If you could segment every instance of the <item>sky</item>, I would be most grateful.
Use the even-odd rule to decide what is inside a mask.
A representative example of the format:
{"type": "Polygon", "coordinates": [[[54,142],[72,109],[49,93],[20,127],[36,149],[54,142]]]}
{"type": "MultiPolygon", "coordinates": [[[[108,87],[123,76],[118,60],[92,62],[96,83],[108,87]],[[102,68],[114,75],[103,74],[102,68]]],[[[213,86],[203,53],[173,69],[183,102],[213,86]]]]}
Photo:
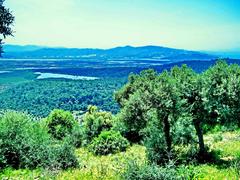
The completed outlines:
{"type": "Polygon", "coordinates": [[[129,45],[136,46],[155,45],[194,50],[207,50],[211,51],[226,50],[236,50],[240,49],[240,0],[5,0],[5,6],[10,8],[15,18],[15,22],[13,28],[15,32],[14,36],[6,39],[6,43],[11,44],[25,45],[30,44],[47,46],[66,47],[89,48],[108,48],[129,45]]]}

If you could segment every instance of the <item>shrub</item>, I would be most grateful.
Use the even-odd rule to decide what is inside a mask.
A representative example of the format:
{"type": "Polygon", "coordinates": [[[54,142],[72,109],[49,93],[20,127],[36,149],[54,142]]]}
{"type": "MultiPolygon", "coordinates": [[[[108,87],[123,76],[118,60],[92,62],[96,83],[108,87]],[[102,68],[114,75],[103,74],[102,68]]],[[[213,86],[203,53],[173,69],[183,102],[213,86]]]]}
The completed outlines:
{"type": "Polygon", "coordinates": [[[82,126],[77,125],[73,127],[72,132],[68,135],[66,139],[67,139],[68,142],[74,146],[74,147],[79,148],[82,146],[84,139],[83,140],[84,136],[84,130],[82,126]]]}
{"type": "Polygon", "coordinates": [[[218,133],[213,135],[213,139],[214,143],[216,143],[223,140],[223,137],[221,133],[218,133]]]}
{"type": "Polygon", "coordinates": [[[84,137],[86,141],[86,143],[90,143],[91,142],[93,138],[97,137],[102,131],[106,130],[106,131],[111,129],[112,125],[112,114],[108,112],[99,112],[96,106],[89,106],[88,108],[88,112],[84,115],[83,119],[84,125],[84,137]]]}
{"type": "Polygon", "coordinates": [[[238,153],[236,159],[234,160],[230,163],[230,167],[236,172],[237,177],[235,178],[240,178],[240,153],[238,153]]]}
{"type": "Polygon", "coordinates": [[[168,153],[166,144],[163,130],[161,124],[158,123],[157,120],[153,119],[149,122],[147,129],[146,127],[145,131],[145,135],[144,144],[146,146],[147,152],[147,156],[149,161],[153,163],[160,164],[165,164],[171,158],[171,154],[168,153]]]}
{"type": "Polygon", "coordinates": [[[114,115],[113,126],[111,129],[115,131],[119,131],[123,137],[125,137],[129,142],[134,143],[141,143],[141,141],[143,138],[143,134],[141,130],[138,131],[134,130],[131,129],[127,127],[126,123],[124,121],[126,120],[125,117],[124,113],[122,112],[120,113],[115,116],[114,115]]]}
{"type": "Polygon", "coordinates": [[[34,168],[38,167],[49,168],[53,167],[56,168],[65,168],[77,166],[77,160],[72,149],[70,145],[64,144],[56,144],[52,141],[51,137],[48,133],[46,128],[36,121],[33,121],[32,117],[23,113],[11,112],[5,112],[0,118],[0,168],[8,167],[19,168],[34,168]]]}
{"type": "Polygon", "coordinates": [[[182,164],[193,163],[197,162],[198,158],[198,146],[195,144],[190,144],[188,145],[183,145],[175,146],[174,150],[175,154],[175,158],[178,164],[182,164]]]}
{"type": "Polygon", "coordinates": [[[78,165],[78,163],[73,146],[67,141],[66,140],[63,144],[59,144],[54,146],[52,150],[53,154],[52,155],[52,161],[50,167],[56,169],[66,169],[72,167],[77,167],[78,165]]]}
{"type": "Polygon", "coordinates": [[[194,144],[197,140],[195,129],[193,125],[192,124],[192,117],[184,114],[182,117],[180,117],[174,125],[172,130],[173,140],[174,144],[177,145],[185,145],[194,144]]]}
{"type": "Polygon", "coordinates": [[[181,179],[181,177],[179,177],[175,168],[173,167],[168,167],[164,168],[153,164],[149,165],[138,166],[134,161],[128,164],[127,168],[123,174],[122,177],[127,180],[170,180],[181,179]]]}
{"type": "Polygon", "coordinates": [[[103,131],[96,139],[95,137],[89,147],[90,151],[97,155],[106,155],[111,153],[115,153],[123,151],[127,150],[126,149],[129,145],[129,143],[126,138],[122,137],[120,133],[112,130],[110,131],[103,131]]]}
{"type": "Polygon", "coordinates": [[[73,115],[68,111],[61,110],[59,109],[54,109],[47,118],[47,125],[49,129],[49,133],[51,133],[52,134],[54,138],[61,140],[62,139],[72,132],[73,127],[76,125],[77,125],[77,123],[74,119],[73,115]]]}

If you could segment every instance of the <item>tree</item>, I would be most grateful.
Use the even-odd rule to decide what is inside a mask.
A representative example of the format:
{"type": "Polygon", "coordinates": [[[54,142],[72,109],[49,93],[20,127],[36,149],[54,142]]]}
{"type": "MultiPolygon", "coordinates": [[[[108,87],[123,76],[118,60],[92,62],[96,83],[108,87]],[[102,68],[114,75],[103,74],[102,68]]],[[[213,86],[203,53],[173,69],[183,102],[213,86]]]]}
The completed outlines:
{"type": "Polygon", "coordinates": [[[197,74],[190,68],[185,65],[181,67],[174,67],[169,71],[165,71],[158,75],[157,73],[152,70],[143,71],[138,75],[130,75],[128,83],[114,96],[121,107],[122,120],[129,131],[134,132],[130,135],[139,135],[144,131],[146,134],[145,143],[148,151],[149,159],[158,163],[163,163],[171,157],[175,145],[181,144],[187,144],[194,140],[192,133],[194,128],[198,139],[199,151],[199,158],[207,158],[206,150],[203,137],[204,129],[206,133],[206,127],[211,129],[217,124],[226,126],[231,125],[240,125],[239,117],[240,115],[240,67],[237,65],[229,65],[223,61],[218,61],[215,66],[210,68],[202,74],[197,74]]]}
{"type": "Polygon", "coordinates": [[[14,17],[11,13],[10,10],[3,5],[4,0],[0,0],[0,58],[3,52],[2,47],[3,42],[1,41],[4,39],[8,36],[12,36],[13,34],[13,32],[11,26],[12,25],[14,21],[14,17]]]}
{"type": "Polygon", "coordinates": [[[103,131],[105,130],[106,131],[111,129],[112,127],[113,122],[112,121],[112,114],[109,112],[101,111],[100,112],[96,106],[89,105],[91,106],[88,106],[88,112],[85,113],[83,117],[84,129],[84,137],[87,142],[85,143],[89,143],[103,131]]]}
{"type": "Polygon", "coordinates": [[[53,137],[60,140],[62,139],[71,133],[72,133],[73,128],[78,125],[71,112],[62,110],[60,109],[54,109],[47,118],[47,125],[49,129],[49,133],[52,134],[53,137]]]}
{"type": "Polygon", "coordinates": [[[153,91],[153,83],[157,77],[157,73],[153,70],[144,70],[139,75],[131,74],[128,79],[128,83],[122,88],[117,92],[115,94],[115,99],[119,104],[121,108],[121,112],[120,115],[121,119],[124,123],[127,128],[126,136],[130,141],[135,142],[139,142],[143,137],[141,132],[147,125],[148,120],[147,113],[152,107],[153,91]]]}
{"type": "Polygon", "coordinates": [[[225,61],[221,60],[216,63],[216,65],[208,69],[203,75],[205,80],[206,94],[207,102],[206,107],[210,115],[209,118],[209,122],[213,126],[217,124],[226,125],[239,125],[240,123],[239,119],[240,111],[239,95],[240,91],[240,69],[239,65],[228,65],[225,61]]]}
{"type": "Polygon", "coordinates": [[[176,81],[177,85],[179,89],[181,99],[186,101],[185,105],[184,103],[185,108],[184,109],[191,115],[192,123],[195,128],[196,134],[198,138],[199,150],[199,154],[201,155],[205,153],[205,147],[204,143],[202,126],[206,123],[206,117],[208,113],[204,106],[205,100],[204,91],[205,87],[203,82],[203,78],[201,74],[197,74],[190,68],[189,68],[185,65],[184,64],[181,68],[177,67],[172,68],[171,70],[171,74],[176,81]]]}
{"type": "MultiPolygon", "coordinates": [[[[129,77],[129,81],[127,85],[122,88],[115,96],[121,107],[122,119],[129,130],[133,136],[140,136],[142,131],[143,133],[147,127],[149,137],[154,133],[153,130],[158,132],[159,135],[162,134],[161,136],[155,136],[151,138],[147,138],[147,149],[151,152],[152,160],[161,163],[165,162],[172,157],[172,153],[173,135],[172,131],[175,124],[178,120],[181,114],[182,110],[182,103],[184,103],[180,96],[179,90],[177,86],[176,80],[171,76],[169,72],[165,71],[159,75],[152,70],[141,71],[140,75],[132,75],[129,77]],[[152,127],[148,128],[150,123],[152,124],[150,119],[155,119],[155,123],[152,127]],[[155,143],[151,143],[157,139],[160,139],[155,143]]],[[[135,139],[131,137],[131,139],[135,139]]]]}

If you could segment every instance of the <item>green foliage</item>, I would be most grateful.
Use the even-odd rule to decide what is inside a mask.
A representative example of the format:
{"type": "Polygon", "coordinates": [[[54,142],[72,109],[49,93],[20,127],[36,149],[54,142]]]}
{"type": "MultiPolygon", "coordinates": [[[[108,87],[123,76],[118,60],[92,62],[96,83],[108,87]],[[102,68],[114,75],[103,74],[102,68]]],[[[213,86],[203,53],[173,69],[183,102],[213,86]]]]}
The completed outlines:
{"type": "Polygon", "coordinates": [[[97,107],[95,106],[89,106],[88,108],[88,112],[84,115],[83,119],[84,127],[84,138],[87,142],[85,143],[89,143],[91,142],[93,138],[97,137],[102,131],[106,130],[110,130],[112,127],[113,120],[112,119],[112,114],[108,112],[102,111],[98,111],[97,107]]]}
{"type": "MultiPolygon", "coordinates": [[[[126,152],[119,153],[106,156],[96,156],[85,148],[76,149],[76,156],[81,159],[81,166],[77,168],[73,168],[66,170],[53,171],[40,168],[34,169],[19,169],[7,168],[3,170],[0,170],[0,179],[58,179],[62,180],[67,179],[134,179],[140,177],[140,179],[144,177],[158,177],[154,174],[161,174],[157,172],[163,172],[162,178],[168,177],[169,174],[172,174],[172,179],[210,179],[214,180],[225,179],[240,179],[239,164],[239,154],[240,150],[239,139],[240,135],[238,131],[224,132],[222,135],[224,140],[216,143],[211,137],[215,134],[210,134],[204,135],[207,143],[210,144],[213,151],[217,151],[221,150],[220,159],[218,163],[213,162],[204,164],[190,161],[189,162],[183,161],[183,164],[175,163],[171,163],[164,166],[159,166],[148,164],[145,155],[146,149],[144,146],[134,145],[128,148],[126,152]],[[144,171],[140,171],[140,169],[145,169],[144,171]],[[154,170],[149,169],[151,166],[154,170]],[[160,169],[159,171],[154,169],[160,169]]],[[[179,147],[180,151],[176,151],[182,154],[186,154],[186,152],[196,154],[196,146],[192,147],[187,146],[179,147]]]]}
{"type": "Polygon", "coordinates": [[[173,167],[168,167],[164,168],[153,164],[149,165],[138,166],[134,161],[130,161],[128,165],[126,170],[122,176],[123,176],[123,179],[130,180],[173,180],[182,179],[178,174],[176,169],[173,167]]]}
{"type": "Polygon", "coordinates": [[[61,144],[55,144],[51,137],[48,133],[46,128],[39,123],[40,122],[33,121],[31,117],[23,113],[11,112],[5,112],[0,118],[0,168],[8,167],[9,166],[15,168],[34,168],[38,167],[49,168],[62,168],[77,167],[77,160],[74,154],[72,147],[67,143],[61,144]]]}
{"type": "Polygon", "coordinates": [[[206,107],[209,113],[209,120],[211,123],[211,125],[219,124],[237,124],[239,125],[240,105],[239,101],[240,97],[240,68],[237,64],[229,65],[224,61],[219,61],[216,65],[204,72],[203,76],[205,80],[205,87],[207,87],[205,94],[207,99],[206,107]]]}
{"type": "Polygon", "coordinates": [[[213,138],[214,142],[218,142],[223,140],[222,134],[220,133],[216,134],[213,136],[213,138]]]}
{"type": "Polygon", "coordinates": [[[201,74],[197,74],[185,65],[181,67],[174,67],[169,71],[165,71],[160,74],[158,74],[153,71],[149,70],[141,72],[140,75],[130,75],[128,83],[114,96],[121,107],[121,118],[129,132],[135,132],[134,136],[140,136],[144,130],[147,134],[145,139],[145,143],[148,150],[149,159],[158,163],[163,163],[171,159],[174,155],[173,149],[178,145],[186,145],[197,142],[199,146],[199,157],[203,158],[207,154],[203,137],[204,130],[209,129],[213,129],[217,124],[234,127],[233,124],[239,124],[240,100],[240,67],[237,65],[230,65],[220,60],[216,65],[210,68],[205,72],[201,74]],[[198,140],[196,142],[196,136],[192,133],[196,133],[198,140]]]}
{"type": "Polygon", "coordinates": [[[173,131],[176,123],[181,116],[183,116],[182,112],[185,110],[183,105],[187,102],[181,98],[181,91],[179,90],[177,80],[173,78],[172,74],[166,71],[159,75],[152,70],[148,70],[143,72],[139,75],[134,75],[130,76],[128,84],[116,94],[116,99],[119,103],[122,108],[121,113],[122,120],[125,124],[129,132],[134,132],[133,136],[140,136],[143,131],[147,128],[148,130],[148,134],[146,140],[146,145],[150,152],[148,153],[150,158],[154,161],[160,162],[164,162],[172,156],[172,146],[174,142],[173,139],[173,131]],[[154,119],[154,123],[151,123],[151,119],[154,119]],[[149,126],[150,123],[152,126],[149,126]]]}
{"type": "Polygon", "coordinates": [[[78,166],[78,161],[75,154],[75,150],[72,145],[71,146],[69,142],[64,142],[63,144],[59,144],[52,147],[53,154],[52,155],[52,163],[50,165],[51,168],[56,169],[64,169],[76,167],[78,166]]]}
{"type": "Polygon", "coordinates": [[[158,121],[153,121],[148,127],[145,131],[146,131],[146,136],[144,140],[144,145],[146,146],[147,150],[147,156],[150,162],[153,162],[159,164],[163,164],[167,162],[170,158],[172,155],[167,151],[167,147],[165,141],[165,139],[162,127],[156,122],[158,121]]]}
{"type": "Polygon", "coordinates": [[[113,92],[121,87],[125,82],[125,78],[106,78],[97,80],[89,81],[84,80],[80,81],[72,80],[35,80],[35,75],[30,72],[24,71],[19,72],[15,71],[10,73],[0,75],[0,84],[9,84],[9,82],[14,85],[1,92],[0,93],[0,109],[12,109],[18,111],[25,111],[36,116],[45,117],[54,109],[61,109],[71,111],[80,111],[84,112],[87,111],[87,107],[91,104],[98,106],[100,109],[114,113],[116,113],[120,110],[117,104],[113,99],[113,92]],[[18,83],[23,82],[25,83],[18,83]]]}
{"type": "Polygon", "coordinates": [[[123,114],[119,113],[113,117],[113,128],[112,126],[111,130],[120,132],[122,136],[128,139],[130,139],[132,138],[128,136],[130,135],[129,129],[128,129],[123,121],[122,115],[123,114]]]}
{"type": "Polygon", "coordinates": [[[71,112],[58,109],[54,109],[47,118],[47,125],[49,129],[49,133],[53,135],[54,138],[58,139],[62,139],[72,132],[74,126],[77,126],[77,122],[76,121],[71,113],[71,112]]]}
{"type": "Polygon", "coordinates": [[[82,126],[76,125],[75,125],[72,130],[70,134],[66,137],[66,140],[75,147],[78,148],[82,146],[83,145],[84,137],[84,128],[82,126]]]}
{"type": "Polygon", "coordinates": [[[104,155],[111,154],[119,152],[125,151],[126,149],[129,145],[128,140],[121,136],[120,132],[112,131],[112,130],[110,131],[103,131],[98,137],[94,138],[92,142],[89,147],[90,151],[97,155],[104,155]]]}
{"type": "Polygon", "coordinates": [[[119,104],[121,108],[121,117],[120,115],[121,120],[125,125],[128,131],[127,136],[128,139],[133,142],[139,142],[142,138],[141,131],[146,127],[147,123],[147,117],[146,115],[147,111],[151,109],[151,106],[152,102],[151,102],[153,94],[152,93],[152,89],[153,83],[151,83],[155,80],[156,76],[156,72],[153,70],[145,70],[147,71],[142,71],[140,75],[134,75],[132,73],[129,77],[129,82],[121,89],[116,93],[115,94],[115,98],[116,100],[119,104]]]}
{"type": "Polygon", "coordinates": [[[194,127],[192,123],[192,117],[188,115],[180,117],[177,121],[172,128],[172,135],[174,144],[179,145],[186,145],[195,143],[197,139],[196,136],[196,132],[194,127]]]}
{"type": "MultiPolygon", "coordinates": [[[[9,9],[4,6],[3,3],[4,0],[1,0],[0,3],[0,35],[4,37],[2,38],[6,38],[6,36],[12,36],[13,32],[11,28],[12,25],[14,21],[14,18],[9,9]]],[[[1,56],[3,51],[2,50],[2,40],[0,36],[0,58],[1,56]]]]}

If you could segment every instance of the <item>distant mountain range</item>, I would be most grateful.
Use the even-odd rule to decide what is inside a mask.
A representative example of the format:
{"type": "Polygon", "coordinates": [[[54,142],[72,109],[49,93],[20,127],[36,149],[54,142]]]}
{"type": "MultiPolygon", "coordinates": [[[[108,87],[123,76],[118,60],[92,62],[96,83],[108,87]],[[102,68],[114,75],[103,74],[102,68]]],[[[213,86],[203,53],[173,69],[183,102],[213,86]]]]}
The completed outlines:
{"type": "Polygon", "coordinates": [[[145,60],[147,59],[152,60],[169,61],[174,62],[186,60],[209,60],[217,58],[218,56],[196,51],[189,51],[187,50],[170,48],[158,46],[149,46],[135,47],[129,46],[119,47],[108,49],[99,49],[81,48],[83,49],[75,48],[54,48],[39,46],[30,45],[28,46],[8,45],[4,45],[4,49],[5,53],[3,55],[4,58],[27,59],[83,59],[106,60],[145,60]]]}

